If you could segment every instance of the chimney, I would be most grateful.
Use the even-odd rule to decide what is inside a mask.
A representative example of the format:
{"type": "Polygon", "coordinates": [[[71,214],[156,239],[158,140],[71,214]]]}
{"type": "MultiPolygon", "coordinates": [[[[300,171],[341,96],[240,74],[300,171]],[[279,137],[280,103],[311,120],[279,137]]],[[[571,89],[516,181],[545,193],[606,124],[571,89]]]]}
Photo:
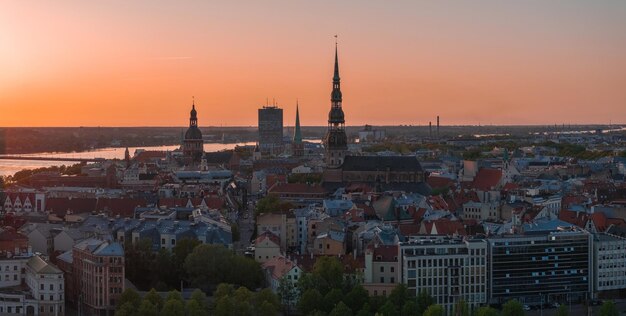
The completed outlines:
{"type": "Polygon", "coordinates": [[[437,125],[436,129],[437,137],[438,139],[440,136],[439,130],[440,124],[440,118],[441,117],[437,116],[437,125]]]}
{"type": "Polygon", "coordinates": [[[429,121],[429,138],[433,139],[432,138],[432,121],[429,121]]]}

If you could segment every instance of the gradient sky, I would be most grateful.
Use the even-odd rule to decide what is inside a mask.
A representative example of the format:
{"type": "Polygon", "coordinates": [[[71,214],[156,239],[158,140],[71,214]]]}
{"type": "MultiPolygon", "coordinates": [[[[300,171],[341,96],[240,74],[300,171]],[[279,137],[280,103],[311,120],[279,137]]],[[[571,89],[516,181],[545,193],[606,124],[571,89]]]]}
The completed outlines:
{"type": "Polygon", "coordinates": [[[441,114],[443,124],[521,124],[626,123],[626,1],[358,1],[157,1],[153,0],[61,1],[8,0],[0,3],[0,126],[186,126],[192,95],[196,99],[200,126],[256,125],[256,109],[273,97],[285,111],[285,125],[293,125],[296,99],[299,99],[302,125],[324,125],[330,105],[334,34],[339,34],[340,67],[347,124],[426,125],[441,114]]]}

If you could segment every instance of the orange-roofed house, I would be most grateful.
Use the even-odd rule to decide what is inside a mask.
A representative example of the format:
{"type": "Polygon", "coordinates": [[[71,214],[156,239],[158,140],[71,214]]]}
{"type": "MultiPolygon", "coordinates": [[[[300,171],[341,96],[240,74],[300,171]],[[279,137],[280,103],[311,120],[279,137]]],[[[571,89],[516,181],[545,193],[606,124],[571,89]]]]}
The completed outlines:
{"type": "MultiPolygon", "coordinates": [[[[278,293],[281,280],[284,280],[291,283],[291,284],[295,289],[297,287],[297,283],[303,272],[302,268],[298,265],[297,260],[292,260],[285,257],[282,256],[270,259],[263,263],[261,266],[265,274],[266,283],[274,293],[278,293]]],[[[283,298],[283,303],[295,303],[296,297],[292,297],[293,302],[285,302],[283,298]]]]}

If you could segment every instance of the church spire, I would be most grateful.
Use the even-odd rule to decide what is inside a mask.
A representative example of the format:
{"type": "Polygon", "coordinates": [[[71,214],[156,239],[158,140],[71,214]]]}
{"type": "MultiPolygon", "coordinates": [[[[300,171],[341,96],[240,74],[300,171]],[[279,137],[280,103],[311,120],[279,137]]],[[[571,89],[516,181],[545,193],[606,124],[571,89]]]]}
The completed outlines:
{"type": "Polygon", "coordinates": [[[296,113],[295,126],[293,142],[298,144],[302,142],[302,138],[301,131],[299,115],[299,104],[297,100],[296,109],[296,113]]]}
{"type": "Polygon", "coordinates": [[[337,83],[340,81],[339,71],[338,60],[337,35],[335,35],[335,57],[334,72],[333,81],[337,83]]]}

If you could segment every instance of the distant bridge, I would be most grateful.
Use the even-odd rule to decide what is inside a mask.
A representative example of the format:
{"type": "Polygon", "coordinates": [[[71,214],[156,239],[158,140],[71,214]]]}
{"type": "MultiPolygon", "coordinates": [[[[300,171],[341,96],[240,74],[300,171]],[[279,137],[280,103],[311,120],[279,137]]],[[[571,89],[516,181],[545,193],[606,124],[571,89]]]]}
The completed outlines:
{"type": "Polygon", "coordinates": [[[70,157],[65,158],[61,157],[29,156],[1,155],[0,159],[7,160],[14,160],[37,161],[55,161],[78,162],[100,162],[106,160],[103,158],[68,158],[70,157]]]}

